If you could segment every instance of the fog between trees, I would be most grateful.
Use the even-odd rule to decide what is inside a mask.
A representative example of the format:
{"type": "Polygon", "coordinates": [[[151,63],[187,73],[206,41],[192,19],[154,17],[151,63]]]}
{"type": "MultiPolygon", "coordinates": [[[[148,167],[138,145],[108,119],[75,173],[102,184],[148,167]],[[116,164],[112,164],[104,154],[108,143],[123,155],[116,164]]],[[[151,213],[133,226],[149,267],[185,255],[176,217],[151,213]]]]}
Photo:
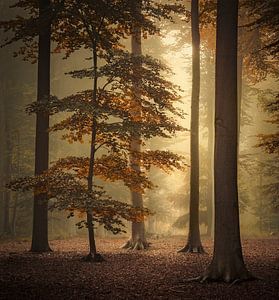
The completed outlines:
{"type": "MultiPolygon", "coordinates": [[[[278,122],[272,118],[278,114],[276,110],[269,112],[268,103],[278,94],[278,86],[276,80],[276,54],[262,54],[260,45],[265,41],[269,28],[240,28],[238,34],[238,99],[239,107],[238,183],[241,235],[246,236],[272,236],[278,234],[278,146],[274,151],[266,146],[265,135],[271,135],[276,133],[278,122]]],[[[145,219],[146,237],[159,237],[188,234],[190,187],[190,134],[192,78],[192,51],[190,22],[179,21],[173,24],[166,21],[155,24],[161,28],[161,35],[147,34],[147,38],[141,38],[142,53],[163,61],[174,73],[161,72],[163,79],[179,86],[177,94],[182,98],[174,106],[185,111],[184,119],[177,116],[175,122],[189,130],[175,133],[171,138],[153,137],[145,142],[144,150],[168,150],[185,157],[186,167],[182,170],[173,170],[166,173],[155,167],[150,168],[150,178],[154,185],[152,189],[146,189],[143,195],[143,205],[153,213],[145,219]]],[[[32,230],[32,209],[33,197],[31,192],[23,193],[7,190],[4,185],[19,177],[31,176],[34,172],[35,117],[25,113],[25,106],[36,100],[37,90],[36,82],[37,74],[37,66],[13,57],[13,53],[21,46],[20,41],[0,49],[1,79],[1,163],[0,168],[2,188],[1,193],[1,236],[6,237],[30,239],[32,230]]],[[[213,236],[213,158],[214,140],[213,136],[215,85],[215,30],[213,24],[200,25],[201,40],[200,51],[200,64],[199,143],[199,168],[200,226],[201,236],[213,236]]],[[[60,99],[92,88],[92,78],[73,78],[67,73],[91,67],[91,49],[81,49],[73,52],[69,58],[63,59],[64,53],[51,54],[51,67],[50,78],[51,94],[60,99]]],[[[90,136],[84,136],[82,143],[70,143],[61,139],[64,132],[50,133],[49,161],[53,162],[67,156],[89,156],[90,136]]],[[[54,210],[49,212],[48,227],[50,239],[63,238],[86,234],[86,228],[78,229],[75,225],[83,214],[76,214],[71,218],[67,218],[68,213],[54,210]]],[[[125,203],[130,203],[130,192],[128,186],[119,181],[106,181],[102,176],[96,179],[95,184],[104,186],[111,197],[125,203]]],[[[14,11],[7,8],[9,3],[5,1],[2,5],[1,19],[9,20],[14,17],[14,11]]],[[[50,117],[50,127],[71,115],[66,111],[50,117]]],[[[102,226],[96,225],[95,233],[97,237],[115,237],[102,226]]],[[[239,8],[239,25],[249,23],[250,19],[242,13],[245,9],[239,8]]],[[[127,51],[131,51],[131,36],[119,39],[127,51]]],[[[129,221],[124,221],[126,233],[127,239],[131,235],[129,221]]],[[[98,59],[98,66],[104,66],[106,62],[102,58],[98,59]]],[[[105,148],[95,157],[100,158],[107,152],[105,148]]],[[[55,41],[52,45],[52,51],[57,47],[55,41]]],[[[99,79],[100,84],[104,84],[104,79],[99,79]]],[[[111,123],[116,116],[110,116],[111,123]]],[[[141,55],[139,50],[135,55],[141,55]]]]}

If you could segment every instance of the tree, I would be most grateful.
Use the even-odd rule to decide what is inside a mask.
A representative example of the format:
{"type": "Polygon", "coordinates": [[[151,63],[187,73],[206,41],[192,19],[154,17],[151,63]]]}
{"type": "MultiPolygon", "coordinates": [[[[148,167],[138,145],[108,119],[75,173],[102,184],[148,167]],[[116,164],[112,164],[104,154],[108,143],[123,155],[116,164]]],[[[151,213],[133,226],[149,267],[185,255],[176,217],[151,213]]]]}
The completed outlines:
{"type": "MultiPolygon", "coordinates": [[[[50,54],[51,20],[48,15],[50,8],[50,0],[41,0],[39,3],[39,20],[41,23],[39,30],[38,55],[38,70],[37,93],[37,102],[45,103],[49,100],[50,92],[50,54]]],[[[34,195],[33,218],[33,226],[31,252],[45,252],[51,250],[48,243],[48,206],[47,195],[43,194],[39,194],[35,191],[34,195]]],[[[49,115],[38,112],[36,116],[36,126],[35,149],[35,175],[39,175],[48,169],[49,159],[49,136],[48,132],[49,122],[49,115]]]]}
{"type": "MultiPolygon", "coordinates": [[[[37,101],[41,103],[47,103],[50,95],[50,50],[51,28],[51,17],[52,9],[50,0],[40,0],[35,6],[35,16],[32,8],[35,4],[28,1],[19,1],[11,7],[18,8],[26,8],[33,13],[27,19],[18,17],[12,21],[1,22],[1,26],[5,31],[14,30],[14,37],[7,41],[4,45],[21,40],[23,41],[23,45],[15,55],[20,54],[24,54],[24,59],[29,60],[38,61],[37,97],[37,101]],[[39,37],[38,43],[33,39],[38,35],[39,37]],[[38,51],[36,56],[36,50],[38,51]],[[29,47],[30,51],[27,50],[29,47]]],[[[48,205],[47,196],[43,194],[39,194],[35,191],[34,195],[33,218],[33,227],[31,252],[45,252],[51,250],[48,243],[48,205]]],[[[48,169],[49,149],[49,137],[48,133],[49,115],[38,113],[36,117],[35,157],[35,175],[41,174],[48,169]]]]}
{"type": "Polygon", "coordinates": [[[10,181],[11,177],[11,171],[12,155],[11,150],[12,152],[11,139],[11,131],[8,123],[8,119],[5,115],[7,112],[3,98],[3,101],[1,109],[3,120],[3,140],[4,140],[1,151],[3,166],[1,169],[2,173],[1,176],[3,187],[2,185],[1,190],[3,205],[3,234],[7,236],[11,234],[10,213],[11,198],[11,194],[9,190],[4,189],[4,185],[10,181]]]}
{"type": "MultiPolygon", "coordinates": [[[[262,103],[261,103],[265,111],[270,115],[270,119],[266,122],[273,124],[278,128],[279,120],[279,94],[273,91],[267,91],[266,93],[262,93],[261,98],[262,103]]],[[[279,153],[279,133],[277,130],[277,132],[269,134],[259,134],[258,136],[259,140],[258,147],[263,147],[264,151],[270,154],[274,154],[278,155],[279,153]]]]}
{"type": "MultiPolygon", "coordinates": [[[[139,249],[146,249],[149,245],[146,240],[145,235],[145,229],[144,222],[132,222],[131,234],[131,238],[121,247],[125,248],[141,250],[139,249]]],[[[131,132],[130,151],[130,160],[131,168],[136,172],[140,172],[140,164],[138,163],[137,156],[141,151],[141,133],[134,132],[136,133],[131,132]]],[[[141,33],[142,33],[141,26],[138,22],[135,22],[132,29],[131,44],[131,52],[133,56],[138,57],[142,56],[141,33]]],[[[134,81],[133,91],[135,99],[134,102],[136,106],[134,113],[134,117],[141,119],[141,103],[137,104],[139,98],[141,99],[140,89],[138,87],[137,89],[138,83],[134,81]]],[[[143,196],[141,192],[130,189],[131,197],[131,202],[134,207],[143,207],[143,196]]],[[[134,4],[132,13],[138,18],[142,12],[142,1],[137,1],[139,2],[134,4]]],[[[140,77],[141,75],[140,68],[141,70],[141,65],[140,60],[136,63],[133,70],[134,76],[140,77]]]]}
{"type": "Polygon", "coordinates": [[[252,19],[246,23],[247,27],[259,29],[261,32],[263,44],[262,51],[267,51],[268,55],[274,58],[278,57],[279,45],[279,39],[278,32],[279,28],[278,21],[278,14],[279,12],[278,1],[274,0],[263,1],[257,0],[243,0],[243,6],[246,10],[246,14],[252,19]]]}
{"type": "Polygon", "coordinates": [[[189,221],[189,228],[187,245],[178,252],[186,252],[203,253],[204,251],[201,243],[199,227],[199,108],[200,86],[200,44],[199,21],[199,0],[192,0],[191,9],[191,19],[192,41],[192,88],[191,111],[191,129],[190,152],[191,159],[190,188],[190,198],[189,221]]]}
{"type": "Polygon", "coordinates": [[[261,104],[264,110],[269,116],[268,123],[272,124],[276,128],[275,132],[267,134],[259,134],[258,136],[259,142],[256,146],[261,148],[266,153],[270,154],[271,158],[271,162],[268,162],[267,166],[264,165],[263,170],[266,178],[272,174],[273,180],[269,183],[264,186],[264,189],[267,196],[266,198],[269,200],[269,207],[278,210],[279,205],[278,198],[278,194],[279,178],[277,168],[276,169],[278,159],[279,151],[279,133],[278,129],[279,123],[279,94],[274,91],[266,91],[260,94],[261,104]],[[272,157],[275,160],[272,163],[272,157]]]}
{"type": "Polygon", "coordinates": [[[215,227],[214,250],[213,258],[211,263],[200,279],[203,281],[212,280],[231,282],[250,279],[251,277],[244,264],[242,253],[240,237],[239,222],[238,194],[237,189],[237,33],[238,1],[233,1],[219,0],[217,6],[217,33],[216,66],[216,93],[215,116],[215,147],[214,160],[215,190],[215,227]]]}

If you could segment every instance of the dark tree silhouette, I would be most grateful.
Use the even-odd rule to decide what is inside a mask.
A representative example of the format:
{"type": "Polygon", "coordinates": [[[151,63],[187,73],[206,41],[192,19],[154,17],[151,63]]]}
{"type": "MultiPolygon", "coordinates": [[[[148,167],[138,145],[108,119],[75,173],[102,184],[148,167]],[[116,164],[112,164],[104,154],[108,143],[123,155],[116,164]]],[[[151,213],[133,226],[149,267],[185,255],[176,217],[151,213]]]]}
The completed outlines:
{"type": "MultiPolygon", "coordinates": [[[[39,33],[38,56],[38,68],[37,91],[37,101],[45,103],[49,100],[50,92],[50,50],[51,24],[51,20],[49,16],[50,4],[50,0],[39,0],[39,33]]],[[[33,226],[31,252],[45,252],[51,250],[48,243],[48,203],[46,194],[40,194],[35,192],[34,197],[33,220],[33,226]]],[[[49,136],[48,132],[49,122],[49,115],[43,112],[38,112],[36,116],[36,127],[35,150],[35,175],[41,174],[48,169],[49,159],[49,136]]]]}
{"type": "Polygon", "coordinates": [[[215,151],[214,156],[215,194],[215,231],[214,252],[212,261],[208,268],[200,279],[203,281],[210,280],[219,280],[227,282],[232,282],[250,279],[251,277],[244,264],[240,237],[237,180],[237,143],[238,127],[237,118],[238,114],[237,105],[237,30],[238,8],[238,1],[219,0],[217,6],[217,33],[216,66],[216,93],[215,116],[215,151]]]}

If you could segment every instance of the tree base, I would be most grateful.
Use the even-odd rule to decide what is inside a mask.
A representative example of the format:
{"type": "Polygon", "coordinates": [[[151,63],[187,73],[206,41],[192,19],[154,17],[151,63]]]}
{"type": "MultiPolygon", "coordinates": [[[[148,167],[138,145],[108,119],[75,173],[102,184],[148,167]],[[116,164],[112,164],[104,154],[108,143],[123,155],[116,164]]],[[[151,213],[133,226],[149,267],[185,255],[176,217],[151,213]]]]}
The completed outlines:
{"type": "Polygon", "coordinates": [[[148,248],[149,248],[150,245],[151,244],[144,240],[139,239],[134,241],[133,240],[129,240],[122,246],[121,247],[122,249],[135,250],[144,250],[148,248]]]}
{"type": "Polygon", "coordinates": [[[95,253],[90,253],[82,259],[84,260],[82,261],[91,262],[101,262],[105,261],[105,260],[101,254],[97,253],[93,254],[95,253]]]}
{"type": "Polygon", "coordinates": [[[202,245],[197,246],[193,246],[189,244],[186,245],[186,246],[176,252],[181,253],[191,253],[204,254],[206,253],[203,248],[202,245]]]}
{"type": "Polygon", "coordinates": [[[53,252],[53,251],[48,245],[47,247],[41,248],[34,248],[34,247],[29,250],[29,252],[34,253],[38,253],[38,254],[42,253],[46,253],[53,252]]]}
{"type": "Polygon", "coordinates": [[[230,267],[224,268],[226,267],[220,268],[216,266],[209,266],[209,267],[204,273],[204,274],[198,277],[188,280],[191,281],[197,281],[201,283],[218,282],[222,282],[229,283],[232,285],[247,281],[256,280],[257,278],[252,275],[245,267],[246,266],[238,267],[234,266],[230,268],[230,267]]]}

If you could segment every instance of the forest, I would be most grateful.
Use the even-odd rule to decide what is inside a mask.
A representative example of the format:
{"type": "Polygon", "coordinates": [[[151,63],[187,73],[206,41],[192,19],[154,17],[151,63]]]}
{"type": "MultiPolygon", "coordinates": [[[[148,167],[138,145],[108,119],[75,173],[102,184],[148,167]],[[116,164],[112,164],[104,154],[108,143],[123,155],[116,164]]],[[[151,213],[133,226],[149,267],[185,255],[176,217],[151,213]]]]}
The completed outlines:
{"type": "Polygon", "coordinates": [[[273,0],[30,0],[0,0],[0,299],[265,299],[278,299],[279,291],[279,74],[279,0],[273,0]]]}

